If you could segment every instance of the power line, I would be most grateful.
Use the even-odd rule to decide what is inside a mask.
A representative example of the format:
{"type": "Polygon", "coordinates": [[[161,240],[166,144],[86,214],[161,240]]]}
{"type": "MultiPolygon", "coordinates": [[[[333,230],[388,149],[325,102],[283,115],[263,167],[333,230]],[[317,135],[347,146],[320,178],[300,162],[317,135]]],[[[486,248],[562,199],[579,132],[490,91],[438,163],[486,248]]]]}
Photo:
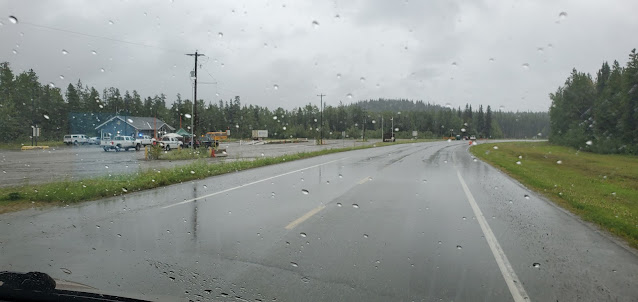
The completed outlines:
{"type": "Polygon", "coordinates": [[[201,66],[201,67],[213,80],[217,81],[218,80],[214,77],[212,75],[204,66],[201,66]]]}
{"type": "Polygon", "coordinates": [[[172,49],[160,47],[158,46],[128,41],[112,38],[96,35],[63,29],[42,25],[26,22],[21,21],[20,24],[28,25],[39,28],[73,34],[88,37],[101,39],[110,41],[139,46],[150,48],[154,48],[168,52],[181,53],[180,51],[172,49]]]}

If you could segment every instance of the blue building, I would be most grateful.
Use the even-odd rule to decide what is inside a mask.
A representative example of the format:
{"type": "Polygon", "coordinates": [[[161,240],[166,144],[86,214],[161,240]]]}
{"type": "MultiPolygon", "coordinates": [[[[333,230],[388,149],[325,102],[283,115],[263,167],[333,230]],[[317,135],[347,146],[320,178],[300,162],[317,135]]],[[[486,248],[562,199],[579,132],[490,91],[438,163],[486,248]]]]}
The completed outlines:
{"type": "Polygon", "coordinates": [[[144,135],[148,135],[152,137],[160,137],[165,134],[174,132],[175,128],[167,124],[162,120],[152,117],[145,117],[123,116],[117,115],[110,118],[103,123],[95,127],[102,139],[105,137],[112,137],[118,135],[125,135],[137,137],[144,135]]]}

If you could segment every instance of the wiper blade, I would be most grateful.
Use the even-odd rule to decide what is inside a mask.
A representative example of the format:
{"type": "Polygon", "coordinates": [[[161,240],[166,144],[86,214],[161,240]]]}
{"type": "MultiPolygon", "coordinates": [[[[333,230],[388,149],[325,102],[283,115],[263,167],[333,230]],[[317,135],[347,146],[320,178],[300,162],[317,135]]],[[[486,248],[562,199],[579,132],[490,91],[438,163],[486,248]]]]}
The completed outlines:
{"type": "Polygon", "coordinates": [[[7,301],[67,301],[71,300],[76,301],[99,301],[103,302],[108,301],[119,301],[132,302],[145,301],[132,298],[108,295],[97,293],[56,289],[56,281],[46,273],[38,272],[30,272],[26,273],[3,271],[0,274],[0,300],[7,301]]]}
{"type": "Polygon", "coordinates": [[[55,290],[56,285],[55,280],[45,273],[39,272],[34,272],[22,273],[16,272],[2,271],[0,274],[0,282],[2,282],[1,288],[19,289],[22,290],[49,291],[55,290]]]}

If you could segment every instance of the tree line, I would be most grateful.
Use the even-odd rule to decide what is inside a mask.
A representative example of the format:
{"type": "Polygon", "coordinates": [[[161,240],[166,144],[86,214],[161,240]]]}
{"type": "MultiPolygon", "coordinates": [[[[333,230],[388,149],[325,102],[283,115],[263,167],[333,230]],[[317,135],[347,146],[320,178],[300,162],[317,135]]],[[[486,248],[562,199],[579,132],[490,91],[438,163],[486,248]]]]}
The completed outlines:
{"type": "Polygon", "coordinates": [[[549,95],[553,103],[549,109],[551,128],[550,142],[573,147],[598,153],[615,153],[638,154],[638,55],[634,48],[629,55],[629,59],[625,67],[621,67],[617,60],[610,65],[604,61],[594,80],[591,75],[573,69],[565,84],[549,95]]]}
{"type": "MultiPolygon", "coordinates": [[[[412,131],[418,131],[418,138],[438,138],[448,136],[462,135],[492,138],[524,138],[543,137],[549,126],[549,116],[547,112],[514,112],[494,111],[491,106],[474,108],[467,103],[464,109],[404,99],[381,99],[361,101],[349,104],[324,105],[323,114],[317,104],[309,104],[288,110],[282,108],[270,109],[266,107],[242,104],[239,95],[227,101],[219,100],[215,102],[202,100],[197,101],[198,123],[196,129],[199,135],[209,131],[230,129],[232,138],[249,138],[253,130],[268,130],[271,138],[307,137],[318,138],[321,134],[320,124],[323,119],[323,137],[335,139],[342,138],[380,138],[383,132],[391,132],[393,126],[397,138],[412,138],[412,131]]],[[[178,95],[170,102],[165,94],[143,97],[135,90],[122,92],[114,87],[106,88],[101,91],[83,84],[79,79],[75,85],[69,84],[64,91],[59,87],[49,84],[40,83],[37,75],[32,69],[15,75],[7,62],[0,64],[0,120],[1,142],[10,142],[30,139],[32,124],[41,128],[41,140],[61,140],[64,134],[77,133],[98,136],[95,127],[115,115],[142,116],[156,117],[174,127],[190,130],[193,102],[178,95]]]]}

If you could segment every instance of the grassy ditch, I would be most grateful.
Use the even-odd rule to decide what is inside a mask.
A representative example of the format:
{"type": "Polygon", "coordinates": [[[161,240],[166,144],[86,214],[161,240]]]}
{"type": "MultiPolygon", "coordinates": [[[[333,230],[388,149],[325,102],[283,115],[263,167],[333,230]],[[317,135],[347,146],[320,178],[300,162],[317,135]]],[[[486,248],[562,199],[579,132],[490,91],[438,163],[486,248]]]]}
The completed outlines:
{"type": "Polygon", "coordinates": [[[471,147],[470,151],[479,158],[502,170],[525,185],[544,195],[562,207],[628,241],[631,246],[638,249],[638,157],[622,155],[605,155],[583,152],[571,148],[552,145],[546,142],[531,143],[523,142],[513,143],[483,144],[471,147]]]}
{"type": "MultiPolygon", "coordinates": [[[[406,143],[411,143],[415,141],[403,141],[394,143],[377,143],[373,145],[327,149],[317,151],[297,153],[275,157],[265,157],[252,160],[243,160],[224,162],[209,162],[202,159],[183,166],[154,170],[140,171],[136,173],[97,177],[80,180],[51,182],[51,183],[0,188],[0,213],[15,211],[32,207],[37,207],[51,205],[63,205],[102,198],[116,196],[159,187],[212,176],[291,161],[340,152],[378,147],[406,143]]],[[[166,154],[178,151],[174,149],[166,154]]]]}

